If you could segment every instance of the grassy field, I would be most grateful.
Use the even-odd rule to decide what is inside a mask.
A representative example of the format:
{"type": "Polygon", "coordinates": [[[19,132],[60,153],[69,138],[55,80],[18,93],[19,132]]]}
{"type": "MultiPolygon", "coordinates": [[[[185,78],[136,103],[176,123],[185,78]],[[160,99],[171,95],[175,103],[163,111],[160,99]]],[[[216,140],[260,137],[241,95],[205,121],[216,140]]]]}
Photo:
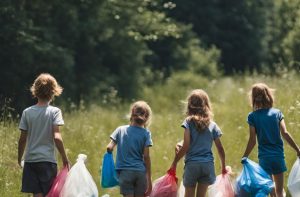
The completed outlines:
{"type": "MultiPolygon", "coordinates": [[[[182,139],[183,134],[183,130],[180,125],[184,117],[183,112],[183,103],[189,91],[196,88],[201,88],[207,91],[210,96],[213,105],[214,119],[218,124],[222,130],[224,134],[221,139],[226,152],[227,165],[230,165],[235,173],[233,179],[236,177],[241,170],[240,160],[246,146],[248,135],[248,126],[246,122],[247,115],[251,110],[248,99],[248,91],[252,84],[256,82],[265,82],[271,87],[276,89],[275,96],[275,106],[282,110],[284,114],[288,129],[299,145],[300,143],[300,93],[299,89],[300,85],[300,77],[293,74],[284,74],[278,77],[256,76],[238,77],[225,77],[218,79],[210,80],[203,77],[185,73],[177,73],[164,84],[153,87],[146,87],[140,90],[142,97],[136,99],[144,99],[149,103],[153,110],[154,115],[150,128],[152,135],[154,145],[151,149],[152,169],[152,176],[153,180],[165,174],[172,161],[174,153],[174,147],[177,142],[182,139]]],[[[65,125],[62,129],[63,137],[71,163],[75,163],[77,155],[83,153],[88,155],[87,167],[97,184],[100,196],[106,193],[112,196],[118,196],[119,189],[102,189],[100,186],[100,181],[99,171],[101,167],[102,158],[111,133],[117,126],[128,123],[126,116],[128,112],[129,104],[108,104],[104,106],[94,105],[88,108],[83,105],[79,110],[75,110],[70,113],[64,113],[65,125]]],[[[19,134],[18,127],[16,122],[5,121],[0,123],[0,197],[8,197],[27,196],[19,192],[21,181],[21,170],[17,164],[17,142],[19,134]]],[[[296,159],[296,153],[285,143],[285,152],[288,172],[296,159]]],[[[177,173],[180,181],[181,181],[183,169],[183,162],[181,161],[178,167],[177,173]]],[[[216,173],[220,173],[219,157],[215,154],[216,173]]],[[[257,145],[250,157],[252,160],[257,161],[257,145]]],[[[286,186],[288,173],[285,174],[285,184],[286,186]]]]}

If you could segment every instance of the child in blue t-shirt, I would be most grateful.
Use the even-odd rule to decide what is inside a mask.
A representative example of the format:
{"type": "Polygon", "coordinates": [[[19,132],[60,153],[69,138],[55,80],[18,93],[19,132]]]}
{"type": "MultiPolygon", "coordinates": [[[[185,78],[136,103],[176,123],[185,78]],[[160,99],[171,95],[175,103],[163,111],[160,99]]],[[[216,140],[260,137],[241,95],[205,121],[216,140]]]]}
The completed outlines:
{"type": "Polygon", "coordinates": [[[181,126],[184,128],[184,137],[183,144],[176,147],[176,154],[173,162],[171,168],[175,168],[179,160],[185,155],[185,163],[183,179],[183,184],[185,187],[185,197],[194,197],[196,187],[197,185],[197,197],[204,197],[206,194],[208,186],[215,182],[216,178],[214,167],[214,159],[212,151],[212,146],[214,141],[220,157],[222,169],[222,173],[226,173],[225,166],[225,153],[220,139],[222,132],[216,123],[212,121],[212,116],[211,105],[207,93],[199,88],[191,92],[187,99],[188,100],[187,105],[186,117],[181,126]]]}
{"type": "Polygon", "coordinates": [[[21,191],[27,193],[32,193],[34,197],[42,197],[47,195],[56,176],[57,172],[57,162],[55,148],[56,147],[60,154],[62,159],[63,165],[69,167],[70,165],[65,150],[59,127],[64,124],[61,111],[59,108],[49,105],[55,96],[59,96],[62,92],[62,88],[53,76],[47,73],[43,73],[36,78],[30,89],[33,96],[37,98],[37,103],[34,105],[27,108],[23,111],[19,126],[21,132],[18,144],[18,164],[21,165],[23,154],[25,163],[23,168],[22,183],[22,187],[21,191]]]}
{"type": "Polygon", "coordinates": [[[140,197],[149,196],[151,192],[152,188],[151,173],[151,162],[150,158],[149,147],[153,145],[151,137],[151,132],[146,128],[149,126],[151,118],[151,108],[146,102],[142,101],[137,101],[131,106],[130,111],[130,124],[121,126],[116,129],[110,136],[111,142],[107,146],[107,151],[111,153],[117,144],[116,169],[118,173],[119,178],[120,192],[124,197],[140,197]]]}
{"type": "Polygon", "coordinates": [[[258,83],[253,85],[250,94],[250,99],[253,110],[254,111],[249,113],[247,121],[249,125],[250,131],[250,135],[248,143],[243,157],[248,157],[254,147],[256,143],[256,137],[258,142],[258,157],[260,166],[268,173],[271,175],[275,183],[275,191],[270,195],[275,196],[275,192],[277,197],[282,197],[284,192],[283,191],[284,175],[283,173],[287,170],[284,158],[284,153],[283,142],[281,136],[287,141],[296,152],[299,157],[300,155],[300,150],[298,145],[294,141],[292,137],[287,130],[284,120],[284,117],[282,113],[279,109],[273,108],[273,103],[274,99],[273,94],[273,90],[263,83],[258,83]]]}

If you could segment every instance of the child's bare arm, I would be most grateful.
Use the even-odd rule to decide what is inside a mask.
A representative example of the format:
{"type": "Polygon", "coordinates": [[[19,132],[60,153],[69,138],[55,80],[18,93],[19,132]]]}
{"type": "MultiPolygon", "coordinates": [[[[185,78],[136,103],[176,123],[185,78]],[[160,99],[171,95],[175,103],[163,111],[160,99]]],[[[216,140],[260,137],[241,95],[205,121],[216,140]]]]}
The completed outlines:
{"type": "Polygon", "coordinates": [[[145,147],[144,150],[144,159],[146,170],[147,185],[147,189],[145,193],[146,196],[150,195],[150,194],[152,190],[152,186],[151,171],[151,163],[150,154],[149,147],[145,147]]]}
{"type": "Polygon", "coordinates": [[[221,162],[222,169],[222,173],[225,173],[226,171],[225,156],[225,152],[222,144],[220,138],[216,138],[214,141],[219,155],[221,162]]]}
{"type": "Polygon", "coordinates": [[[112,139],[109,144],[107,146],[107,152],[109,153],[113,152],[113,150],[116,144],[112,139]]]}
{"type": "Polygon", "coordinates": [[[256,132],[255,127],[251,126],[249,126],[250,134],[247,146],[245,151],[243,157],[248,157],[251,152],[256,144],[256,132]]]}
{"type": "Polygon", "coordinates": [[[58,125],[53,125],[53,129],[54,141],[57,148],[62,158],[63,165],[68,167],[69,169],[70,165],[70,164],[67,157],[64,146],[62,138],[59,127],[58,125]]]}
{"type": "Polygon", "coordinates": [[[21,167],[21,163],[22,157],[24,153],[25,148],[27,139],[27,131],[21,130],[21,132],[18,144],[18,163],[21,167]]]}
{"type": "Polygon", "coordinates": [[[172,167],[175,167],[180,159],[184,156],[189,148],[190,144],[190,133],[189,129],[186,129],[185,127],[184,138],[182,146],[175,155],[174,162],[173,160],[172,167]]]}
{"type": "Polygon", "coordinates": [[[300,157],[300,151],[299,147],[295,142],[289,132],[287,131],[286,126],[284,120],[281,120],[280,123],[280,128],[281,134],[283,137],[289,144],[297,153],[298,157],[300,157]]]}

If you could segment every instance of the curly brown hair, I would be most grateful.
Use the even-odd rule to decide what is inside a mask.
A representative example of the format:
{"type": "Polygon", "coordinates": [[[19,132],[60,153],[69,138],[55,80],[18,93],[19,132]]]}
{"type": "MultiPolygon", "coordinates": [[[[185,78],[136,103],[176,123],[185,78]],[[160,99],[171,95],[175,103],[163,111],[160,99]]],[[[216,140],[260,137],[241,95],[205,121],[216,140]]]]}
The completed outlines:
{"type": "Polygon", "coordinates": [[[189,95],[187,99],[188,100],[186,113],[187,117],[187,120],[195,124],[196,127],[198,131],[202,131],[209,126],[213,116],[212,110],[210,102],[208,95],[204,90],[200,89],[194,89],[189,95]]]}
{"type": "Polygon", "coordinates": [[[33,84],[30,89],[31,92],[34,98],[35,97],[44,100],[50,101],[51,100],[55,97],[53,96],[59,96],[62,92],[63,88],[58,84],[55,78],[51,75],[47,73],[42,73],[36,78],[33,84]]]}

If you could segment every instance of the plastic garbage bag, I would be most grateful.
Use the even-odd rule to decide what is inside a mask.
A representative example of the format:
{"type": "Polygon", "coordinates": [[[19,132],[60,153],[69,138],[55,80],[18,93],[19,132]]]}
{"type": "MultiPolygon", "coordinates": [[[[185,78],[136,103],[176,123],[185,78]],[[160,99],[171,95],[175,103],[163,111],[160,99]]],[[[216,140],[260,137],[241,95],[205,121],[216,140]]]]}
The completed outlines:
{"type": "Polygon", "coordinates": [[[52,185],[50,190],[47,195],[47,197],[59,197],[60,194],[65,183],[67,176],[68,172],[68,168],[66,165],[57,175],[52,185]]]}
{"type": "Polygon", "coordinates": [[[177,187],[178,189],[177,182],[178,180],[176,176],[176,169],[172,168],[167,171],[167,174],[157,179],[153,182],[153,187],[150,197],[177,197],[177,187]]]}
{"type": "Polygon", "coordinates": [[[267,172],[266,172],[256,163],[247,158],[243,160],[243,169],[241,173],[237,179],[236,188],[236,196],[239,197],[267,197],[274,187],[274,184],[271,178],[267,172]]]}
{"type": "Polygon", "coordinates": [[[184,197],[185,193],[185,188],[182,181],[181,180],[180,186],[177,193],[177,197],[184,197]]]}
{"type": "Polygon", "coordinates": [[[98,197],[98,192],[97,187],[92,177],[88,171],[85,165],[85,162],[87,158],[87,156],[83,154],[79,154],[77,160],[77,161],[74,165],[70,170],[66,179],[64,186],[60,195],[60,197],[98,197]]]}
{"type": "Polygon", "coordinates": [[[293,196],[291,197],[299,197],[300,195],[300,158],[298,158],[295,162],[292,168],[288,178],[288,183],[287,185],[291,195],[293,196]]]}
{"type": "Polygon", "coordinates": [[[214,184],[209,187],[208,192],[208,197],[234,197],[234,191],[232,183],[230,179],[230,175],[232,171],[231,172],[231,167],[227,166],[226,168],[227,172],[226,174],[221,174],[216,177],[216,180],[214,184]]]}
{"type": "Polygon", "coordinates": [[[119,185],[117,175],[115,168],[113,157],[113,154],[111,153],[106,153],[104,156],[102,165],[101,180],[101,186],[104,188],[108,188],[113,187],[119,185]]]}

